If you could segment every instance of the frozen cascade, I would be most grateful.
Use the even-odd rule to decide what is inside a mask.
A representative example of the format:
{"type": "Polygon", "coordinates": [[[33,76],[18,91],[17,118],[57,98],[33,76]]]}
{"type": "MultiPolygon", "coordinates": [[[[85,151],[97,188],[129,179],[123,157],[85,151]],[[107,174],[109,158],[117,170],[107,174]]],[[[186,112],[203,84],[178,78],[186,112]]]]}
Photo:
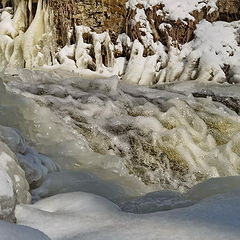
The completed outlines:
{"type": "Polygon", "coordinates": [[[2,138],[16,154],[20,163],[26,172],[26,176],[31,186],[33,201],[59,192],[84,190],[99,194],[112,200],[119,201],[129,195],[134,196],[146,192],[144,185],[134,177],[129,176],[126,168],[119,158],[112,156],[103,156],[93,152],[84,136],[80,135],[73,127],[68,124],[69,120],[67,116],[63,121],[49,109],[36,103],[28,98],[6,91],[2,83],[0,90],[0,102],[1,104],[0,119],[2,138]],[[25,137],[34,148],[29,147],[25,140],[16,129],[19,129],[25,137]],[[58,176],[64,177],[64,181],[60,182],[58,176]],[[139,186],[135,191],[132,186],[139,186]],[[56,173],[61,167],[60,172],[56,173]],[[78,184],[74,184],[75,180],[78,184]],[[83,170],[80,173],[79,169],[83,170]]]}
{"type": "Polygon", "coordinates": [[[1,0],[0,19],[0,70],[0,120],[0,226],[1,240],[46,240],[106,239],[135,240],[178,239],[239,240],[240,160],[240,106],[239,85],[215,84],[225,82],[238,83],[240,79],[239,63],[240,59],[239,37],[240,21],[228,22],[213,21],[217,10],[216,0],[180,0],[177,6],[168,0],[127,0],[129,29],[112,40],[109,32],[96,33],[86,26],[72,26],[67,45],[58,49],[55,43],[51,9],[46,0],[11,0],[12,7],[7,7],[9,1],[1,0]],[[194,29],[194,39],[188,31],[183,42],[174,25],[177,21],[176,28],[194,29]],[[202,13],[206,14],[206,20],[194,22],[202,13]],[[155,85],[150,88],[129,85],[155,85]],[[41,72],[21,68],[31,69],[42,68],[41,72]],[[149,10],[154,21],[149,20],[149,10]],[[17,222],[17,224],[6,223],[1,221],[17,222]]]}
{"type": "MultiPolygon", "coordinates": [[[[125,169],[122,173],[128,172],[132,175],[137,177],[146,184],[158,189],[184,190],[205,179],[212,177],[238,175],[240,161],[238,148],[240,124],[238,114],[219,102],[213,102],[210,98],[205,99],[190,97],[188,91],[188,87],[186,83],[186,95],[183,85],[181,91],[171,90],[171,85],[163,89],[140,87],[136,88],[120,83],[118,77],[94,80],[84,80],[77,77],[62,78],[61,74],[34,71],[22,70],[18,77],[5,77],[9,87],[42,105],[50,108],[52,112],[62,119],[62,123],[73,131],[78,137],[83,139],[89,149],[101,154],[121,157],[121,166],[116,160],[115,167],[125,169]]],[[[59,159],[58,163],[63,166],[71,163],[59,159]]]]}
{"type": "Polygon", "coordinates": [[[49,238],[58,240],[91,239],[131,239],[156,239],[160,235],[167,239],[192,239],[193,235],[198,240],[207,237],[212,240],[226,239],[239,240],[239,176],[229,176],[239,174],[239,132],[240,128],[238,110],[234,102],[240,101],[239,86],[181,82],[177,84],[151,87],[136,87],[120,82],[118,77],[90,80],[80,78],[67,72],[50,72],[34,71],[23,69],[16,75],[0,74],[5,83],[0,85],[0,126],[1,138],[13,159],[14,169],[18,169],[21,185],[15,185],[19,178],[12,178],[11,172],[2,167],[3,158],[0,154],[1,182],[8,181],[6,188],[0,191],[0,204],[4,204],[5,198],[1,199],[1,194],[8,194],[7,202],[10,206],[9,213],[15,213],[18,223],[29,227],[15,226],[9,231],[10,226],[0,222],[0,229],[4,229],[6,240],[15,231],[19,233],[19,239],[47,239],[46,234],[49,238]],[[19,203],[28,203],[29,190],[25,175],[30,183],[31,179],[19,166],[17,162],[29,163],[32,176],[37,178],[38,184],[30,184],[34,205],[23,204],[15,206],[13,189],[17,186],[25,189],[25,195],[20,195],[19,203]],[[197,185],[205,179],[221,176],[225,177],[211,179],[197,185]],[[210,96],[216,101],[209,98],[200,98],[210,96]]]}

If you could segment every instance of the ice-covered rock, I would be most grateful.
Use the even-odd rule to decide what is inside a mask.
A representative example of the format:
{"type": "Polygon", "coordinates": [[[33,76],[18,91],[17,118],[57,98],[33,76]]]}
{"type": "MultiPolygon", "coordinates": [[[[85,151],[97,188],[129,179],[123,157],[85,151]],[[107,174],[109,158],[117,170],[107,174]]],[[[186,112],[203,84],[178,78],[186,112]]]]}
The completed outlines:
{"type": "Polygon", "coordinates": [[[0,125],[0,139],[8,145],[11,150],[15,153],[18,160],[21,166],[24,170],[26,175],[27,180],[30,185],[38,185],[46,176],[50,172],[56,171],[60,168],[49,158],[39,153],[27,145],[24,139],[19,132],[15,129],[3,126],[0,125]]]}
{"type": "Polygon", "coordinates": [[[25,174],[23,170],[20,166],[15,154],[11,151],[7,145],[0,141],[0,180],[1,184],[0,193],[0,219],[10,221],[14,221],[15,217],[14,213],[15,205],[22,203],[28,203],[32,200],[29,192],[29,186],[27,181],[25,177],[25,174]]]}

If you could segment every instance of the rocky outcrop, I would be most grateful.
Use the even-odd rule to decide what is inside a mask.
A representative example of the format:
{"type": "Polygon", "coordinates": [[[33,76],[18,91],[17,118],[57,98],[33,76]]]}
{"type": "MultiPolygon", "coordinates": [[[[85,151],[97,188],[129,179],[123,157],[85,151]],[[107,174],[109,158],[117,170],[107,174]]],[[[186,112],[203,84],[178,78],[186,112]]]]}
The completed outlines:
{"type": "Polygon", "coordinates": [[[238,0],[218,0],[217,3],[219,14],[219,19],[223,21],[230,21],[239,20],[240,18],[240,1],[238,0]]]}
{"type": "Polygon", "coordinates": [[[114,41],[124,28],[124,24],[126,12],[125,4],[127,0],[110,1],[112,0],[65,0],[61,1],[55,0],[50,0],[49,3],[53,11],[54,17],[54,21],[57,32],[58,45],[64,46],[69,40],[67,39],[69,30],[73,29],[75,25],[82,25],[90,27],[92,31],[98,33],[102,33],[106,31],[110,32],[111,36],[114,41]]]}
{"type": "MultiPolygon", "coordinates": [[[[239,20],[239,1],[213,0],[200,1],[196,0],[190,2],[182,1],[177,5],[168,0],[150,1],[117,0],[117,2],[110,0],[48,0],[30,1],[23,0],[14,2],[14,16],[10,21],[11,15],[3,14],[0,27],[0,59],[1,65],[7,65],[11,67],[24,67],[31,68],[40,67],[44,65],[59,65],[67,69],[76,69],[76,71],[89,70],[97,74],[118,75],[125,81],[143,85],[149,85],[180,80],[193,80],[225,82],[240,82],[240,73],[237,66],[239,53],[239,24],[231,21],[239,20]],[[4,22],[11,22],[12,27],[10,33],[6,23],[4,28],[4,22]],[[222,31],[228,32],[225,34],[218,34],[222,31]],[[207,33],[210,38],[205,38],[207,33]]],[[[1,1],[5,7],[10,1],[1,1]]]]}

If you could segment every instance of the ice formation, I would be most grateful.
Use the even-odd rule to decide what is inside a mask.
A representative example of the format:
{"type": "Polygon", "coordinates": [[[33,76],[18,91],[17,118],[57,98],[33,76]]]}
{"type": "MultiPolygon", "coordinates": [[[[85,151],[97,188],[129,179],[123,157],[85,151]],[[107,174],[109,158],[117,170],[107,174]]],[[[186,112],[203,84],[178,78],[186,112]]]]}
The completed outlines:
{"type": "Polygon", "coordinates": [[[36,14],[32,20],[32,0],[28,1],[22,0],[19,1],[14,1],[14,7],[15,7],[13,16],[9,13],[7,9],[1,13],[0,20],[0,36],[1,40],[0,57],[0,65],[4,66],[8,65],[9,67],[18,68],[26,67],[29,68],[38,67],[50,63],[50,56],[52,43],[50,39],[51,35],[50,20],[48,9],[44,0],[38,0],[36,14]]]}
{"type": "MultiPolygon", "coordinates": [[[[30,189],[34,189],[41,183],[48,173],[59,170],[58,165],[49,158],[39,153],[28,145],[25,140],[17,129],[10,127],[4,126],[1,124],[5,124],[9,125],[11,121],[17,120],[18,114],[15,103],[17,103],[12,95],[7,93],[2,83],[0,85],[0,105],[1,109],[0,118],[0,176],[1,180],[0,199],[0,218],[9,221],[15,221],[14,210],[16,204],[23,203],[29,203],[31,200],[30,189]],[[7,112],[13,110],[12,115],[7,112]],[[11,103],[13,104],[11,108],[11,103]]],[[[22,108],[24,106],[20,104],[22,108]]]]}
{"type": "MultiPolygon", "coordinates": [[[[6,86],[0,85],[0,125],[1,139],[21,165],[20,154],[28,162],[34,158],[32,166],[38,169],[33,175],[39,180],[37,184],[31,184],[34,201],[45,198],[32,205],[18,204],[15,212],[18,223],[30,227],[23,233],[19,225],[10,234],[6,225],[0,223],[5,235],[12,237],[16,231],[27,239],[48,239],[45,235],[31,229],[41,230],[52,239],[127,239],[156,239],[160,236],[167,239],[222,239],[239,240],[239,177],[235,176],[211,179],[198,185],[194,184],[208,178],[239,174],[239,131],[240,127],[237,104],[240,100],[238,85],[226,85],[184,82],[172,85],[158,85],[154,87],[132,86],[119,81],[118,77],[90,80],[82,79],[65,72],[52,72],[32,71],[24,69],[20,71],[18,76],[2,75],[6,86]],[[29,144],[39,151],[51,157],[52,161],[32,149],[29,144]],[[30,140],[28,145],[25,141],[16,127],[30,140]],[[56,162],[63,169],[57,172],[56,162]],[[39,173],[44,175],[39,179],[39,173]],[[213,98],[201,98],[209,96],[213,98]]],[[[11,184],[6,184],[6,188],[0,188],[5,195],[12,192],[11,184]]],[[[5,168],[4,173],[0,175],[1,181],[11,181],[6,174],[5,168]]]]}
{"type": "Polygon", "coordinates": [[[25,143],[25,140],[16,129],[11,128],[0,125],[0,139],[10,148],[12,152],[16,154],[16,158],[17,158],[21,166],[25,172],[26,178],[29,184],[38,186],[44,178],[49,172],[58,171],[58,166],[49,158],[39,153],[30,147],[25,143]]]}
{"type": "Polygon", "coordinates": [[[146,0],[129,0],[126,4],[129,17],[128,22],[128,32],[119,35],[113,42],[108,32],[98,33],[93,32],[89,26],[76,26],[70,31],[68,44],[61,49],[57,49],[54,40],[54,30],[52,26],[52,11],[44,0],[37,1],[37,9],[34,13],[32,1],[21,0],[14,2],[14,12],[12,16],[8,8],[0,12],[0,66],[11,68],[25,67],[30,68],[48,67],[75,71],[80,74],[88,75],[95,74],[104,76],[119,75],[124,81],[141,85],[147,85],[160,84],[166,82],[192,80],[222,82],[238,82],[240,77],[239,69],[239,21],[229,22],[215,21],[217,14],[216,0],[198,1],[181,0],[178,4],[168,0],[158,0],[154,1],[146,0]],[[76,42],[69,41],[74,31],[76,42]],[[153,19],[149,19],[149,10],[153,19]]]}
{"type": "Polygon", "coordinates": [[[29,192],[29,186],[25,178],[25,174],[23,170],[19,165],[18,161],[14,153],[9,149],[7,145],[0,141],[0,179],[1,183],[0,196],[0,219],[10,221],[14,221],[14,213],[15,205],[21,203],[29,203],[31,199],[29,192]]]}
{"type": "MultiPolygon", "coordinates": [[[[131,86],[125,85],[118,81],[117,77],[104,79],[90,80],[85,80],[78,78],[66,78],[59,75],[55,80],[46,73],[36,72],[30,72],[25,70],[20,74],[21,78],[9,82],[9,87],[22,91],[25,95],[46,106],[51,106],[52,111],[63,119],[68,119],[67,124],[73,128],[80,136],[85,138],[90,149],[101,154],[114,155],[122,158],[121,163],[122,174],[126,174],[126,168],[129,173],[140,178],[145,184],[156,185],[164,189],[177,189],[181,191],[206,178],[239,174],[239,167],[240,161],[238,148],[240,123],[238,115],[223,104],[207,99],[194,98],[189,95],[198,89],[201,93],[201,88],[205,89],[205,84],[199,84],[194,90],[194,85],[182,84],[177,85],[151,88],[131,86]],[[37,76],[42,76],[41,80],[37,76]]],[[[221,97],[220,90],[218,92],[218,85],[210,85],[210,89],[221,97]]],[[[233,95],[232,91],[225,91],[225,99],[233,95]]],[[[239,98],[238,92],[235,85],[235,99],[239,98]]]]}

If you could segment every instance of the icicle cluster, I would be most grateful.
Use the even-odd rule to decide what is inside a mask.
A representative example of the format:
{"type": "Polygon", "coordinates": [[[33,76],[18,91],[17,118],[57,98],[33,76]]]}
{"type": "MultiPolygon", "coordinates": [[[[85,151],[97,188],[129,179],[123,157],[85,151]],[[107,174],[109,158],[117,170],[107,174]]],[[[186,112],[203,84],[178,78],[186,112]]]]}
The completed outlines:
{"type": "MultiPolygon", "coordinates": [[[[26,67],[29,68],[38,67],[51,62],[50,52],[51,48],[51,38],[52,34],[51,32],[49,12],[47,5],[43,0],[39,0],[37,3],[37,10],[33,19],[33,7],[32,0],[27,1],[23,0],[19,1],[14,1],[14,11],[13,15],[9,12],[9,8],[5,8],[0,17],[0,65],[8,65],[9,67],[20,68],[26,67]]],[[[6,1],[2,1],[3,8],[5,7],[6,1]]]]}

